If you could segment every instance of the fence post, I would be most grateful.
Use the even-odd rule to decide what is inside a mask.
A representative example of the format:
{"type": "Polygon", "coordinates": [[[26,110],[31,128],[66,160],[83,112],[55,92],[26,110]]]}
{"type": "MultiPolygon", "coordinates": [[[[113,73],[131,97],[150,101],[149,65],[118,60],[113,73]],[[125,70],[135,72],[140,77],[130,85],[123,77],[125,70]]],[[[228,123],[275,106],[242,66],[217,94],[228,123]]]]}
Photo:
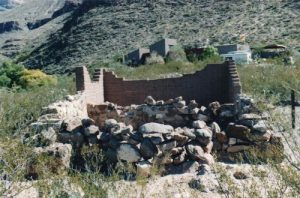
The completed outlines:
{"type": "Polygon", "coordinates": [[[295,99],[295,91],[293,90],[291,90],[291,109],[292,123],[292,128],[295,129],[295,108],[296,104],[295,99]]]}

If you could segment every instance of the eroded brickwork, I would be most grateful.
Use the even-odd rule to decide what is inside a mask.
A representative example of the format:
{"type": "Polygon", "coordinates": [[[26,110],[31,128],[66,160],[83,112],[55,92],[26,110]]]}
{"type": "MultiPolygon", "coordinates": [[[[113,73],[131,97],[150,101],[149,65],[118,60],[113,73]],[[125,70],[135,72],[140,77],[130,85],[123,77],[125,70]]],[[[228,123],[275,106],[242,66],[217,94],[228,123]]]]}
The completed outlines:
{"type": "Polygon", "coordinates": [[[118,78],[114,73],[106,71],[102,73],[100,72],[95,82],[92,82],[85,67],[77,68],[76,73],[77,90],[86,92],[87,102],[93,104],[100,104],[106,101],[112,102],[123,106],[133,104],[142,104],[145,98],[149,95],[153,96],[157,100],[165,100],[179,96],[182,96],[186,101],[195,100],[202,105],[206,105],[213,101],[218,101],[221,103],[234,103],[236,98],[237,94],[241,93],[241,87],[235,64],[232,62],[225,62],[222,64],[208,64],[203,70],[195,72],[194,74],[187,74],[177,78],[170,78],[154,80],[126,80],[122,78],[118,78]]]}

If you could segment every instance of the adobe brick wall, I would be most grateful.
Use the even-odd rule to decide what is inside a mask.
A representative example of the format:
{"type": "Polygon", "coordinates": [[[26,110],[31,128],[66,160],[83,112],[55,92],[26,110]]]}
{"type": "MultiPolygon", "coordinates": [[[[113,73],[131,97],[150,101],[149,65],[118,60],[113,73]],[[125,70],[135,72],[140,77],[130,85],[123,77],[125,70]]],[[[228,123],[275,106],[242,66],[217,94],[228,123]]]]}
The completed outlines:
{"type": "Polygon", "coordinates": [[[218,101],[221,103],[235,103],[238,94],[241,93],[241,87],[235,64],[228,61],[221,64],[208,64],[203,70],[195,72],[194,74],[187,74],[177,78],[170,78],[154,80],[124,80],[126,79],[116,77],[113,72],[104,71],[100,79],[101,82],[90,82],[90,78],[87,72],[86,68],[78,68],[76,76],[77,90],[87,92],[86,94],[88,103],[93,102],[92,104],[100,104],[104,101],[112,102],[124,106],[132,104],[142,104],[145,98],[149,95],[153,96],[156,100],[165,100],[181,96],[187,101],[191,100],[195,100],[202,105],[207,105],[213,101],[218,101]]]}
{"type": "Polygon", "coordinates": [[[99,104],[104,103],[104,97],[103,92],[104,94],[103,79],[103,71],[99,69],[100,70],[95,71],[95,76],[94,74],[93,79],[91,79],[86,67],[77,67],[75,71],[76,75],[76,87],[77,91],[79,91],[83,92],[85,99],[86,97],[86,102],[89,104],[99,104]]]}

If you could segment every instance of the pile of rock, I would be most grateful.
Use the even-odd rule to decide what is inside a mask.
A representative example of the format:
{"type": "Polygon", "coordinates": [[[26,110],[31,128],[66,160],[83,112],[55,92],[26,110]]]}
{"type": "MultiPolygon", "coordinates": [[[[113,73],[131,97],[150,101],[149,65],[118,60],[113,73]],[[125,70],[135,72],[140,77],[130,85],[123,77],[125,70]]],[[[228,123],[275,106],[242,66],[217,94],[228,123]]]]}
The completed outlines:
{"type": "MultiPolygon", "coordinates": [[[[111,103],[106,104],[101,106],[101,111],[97,110],[98,114],[94,112],[88,112],[91,118],[76,116],[64,118],[61,122],[59,130],[54,130],[55,135],[56,141],[66,144],[71,144],[76,148],[81,148],[83,144],[90,145],[98,145],[109,159],[113,162],[120,160],[135,164],[138,171],[148,175],[152,164],[156,163],[161,165],[172,166],[178,166],[186,162],[196,161],[199,163],[211,164],[215,162],[212,153],[221,159],[225,156],[236,153],[242,153],[248,150],[258,150],[267,154],[271,149],[276,148],[279,153],[271,153],[272,157],[282,156],[283,148],[280,138],[272,131],[272,127],[267,123],[267,117],[258,112],[252,100],[244,96],[239,97],[238,105],[230,104],[220,104],[217,102],[210,103],[207,108],[199,105],[194,101],[190,101],[188,104],[180,97],[166,101],[156,101],[150,96],[145,99],[145,104],[139,105],[132,105],[128,107],[121,107],[111,103]]],[[[98,109],[93,105],[94,109],[88,108],[88,111],[98,109]]]]}

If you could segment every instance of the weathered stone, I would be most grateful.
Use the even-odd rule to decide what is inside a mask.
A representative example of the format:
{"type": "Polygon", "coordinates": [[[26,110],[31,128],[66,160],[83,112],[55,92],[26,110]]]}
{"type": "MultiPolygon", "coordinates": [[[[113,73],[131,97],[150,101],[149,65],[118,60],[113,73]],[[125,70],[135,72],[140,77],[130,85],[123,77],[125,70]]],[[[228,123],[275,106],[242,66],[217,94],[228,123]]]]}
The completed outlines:
{"type": "Polygon", "coordinates": [[[41,134],[45,140],[46,140],[51,144],[55,143],[57,140],[57,135],[55,130],[51,127],[49,128],[47,129],[49,130],[42,130],[41,134]]]}
{"type": "Polygon", "coordinates": [[[173,155],[177,155],[181,153],[185,150],[183,147],[175,147],[177,148],[173,148],[171,151],[172,156],[173,155]]]}
{"type": "Polygon", "coordinates": [[[208,122],[210,120],[208,116],[203,114],[198,114],[197,119],[201,121],[208,122]]]}
{"type": "Polygon", "coordinates": [[[140,125],[139,132],[143,134],[148,133],[157,133],[166,134],[170,133],[175,130],[174,129],[172,126],[168,125],[161,124],[157,123],[149,123],[145,124],[141,126],[140,125]]]}
{"type": "Polygon", "coordinates": [[[145,104],[151,105],[155,105],[156,103],[156,102],[152,96],[147,96],[144,102],[145,102],[145,104]]]}
{"type": "Polygon", "coordinates": [[[241,180],[249,178],[248,177],[246,174],[240,171],[236,171],[233,175],[236,179],[241,180]]]}
{"type": "Polygon", "coordinates": [[[192,159],[203,163],[212,164],[214,163],[214,159],[213,156],[207,153],[205,153],[201,146],[193,144],[188,144],[186,147],[187,152],[188,154],[191,158],[192,159]]]}
{"type": "Polygon", "coordinates": [[[195,119],[197,119],[197,116],[200,110],[199,108],[194,108],[190,110],[190,114],[194,116],[192,117],[195,119]]]}
{"type": "Polygon", "coordinates": [[[204,121],[196,120],[198,121],[194,121],[192,125],[194,129],[195,128],[198,129],[202,129],[206,127],[207,126],[205,122],[204,121]]]}
{"type": "Polygon", "coordinates": [[[196,134],[194,133],[194,129],[184,128],[183,129],[183,133],[182,134],[188,137],[188,138],[193,140],[196,139],[196,134]]]}
{"type": "Polygon", "coordinates": [[[38,154],[47,153],[47,155],[50,155],[58,159],[59,161],[60,162],[56,165],[62,165],[66,168],[69,168],[70,166],[70,161],[72,153],[72,148],[71,144],[70,144],[55,143],[47,147],[42,148],[40,147],[34,148],[34,153],[38,154]]]}
{"type": "Polygon", "coordinates": [[[199,143],[205,146],[211,141],[212,137],[212,132],[207,128],[203,129],[196,129],[195,132],[196,138],[199,143]]]}
{"type": "Polygon", "coordinates": [[[253,126],[253,130],[254,130],[261,133],[266,133],[268,129],[268,127],[266,123],[266,121],[261,120],[259,121],[253,126]]]}
{"type": "Polygon", "coordinates": [[[259,115],[251,113],[247,114],[242,114],[239,116],[239,120],[260,120],[262,117],[259,115]]]}
{"type": "Polygon", "coordinates": [[[213,142],[211,141],[204,147],[203,148],[204,152],[207,153],[211,153],[211,152],[213,148],[213,142]]]}
{"type": "Polygon", "coordinates": [[[130,163],[132,162],[136,162],[140,160],[141,156],[138,150],[135,146],[128,144],[123,144],[125,143],[121,144],[117,150],[117,155],[118,159],[123,160],[130,163]]]}
{"type": "Polygon", "coordinates": [[[174,132],[173,137],[177,142],[179,145],[183,145],[187,143],[189,139],[190,138],[186,136],[179,133],[175,133],[174,132]]]}
{"type": "Polygon", "coordinates": [[[179,114],[183,114],[186,115],[190,114],[190,111],[188,107],[187,106],[183,106],[185,107],[179,108],[177,109],[179,114]]]}
{"type": "Polygon", "coordinates": [[[236,145],[234,146],[230,146],[227,148],[227,152],[230,153],[234,153],[243,151],[248,150],[252,147],[244,145],[236,145]]]}
{"type": "Polygon", "coordinates": [[[235,145],[237,143],[237,139],[235,138],[229,138],[228,144],[231,145],[235,145]]]}
{"type": "Polygon", "coordinates": [[[89,118],[86,118],[82,119],[81,123],[82,121],[82,126],[87,127],[92,126],[90,125],[95,125],[95,121],[93,119],[89,118]]]}
{"type": "Polygon", "coordinates": [[[209,104],[209,110],[214,114],[212,115],[217,116],[218,114],[218,112],[221,107],[220,103],[218,102],[213,102],[209,104]]]}
{"type": "Polygon", "coordinates": [[[195,132],[196,137],[207,138],[211,139],[212,137],[212,133],[208,128],[205,128],[201,129],[195,129],[194,134],[195,132]]]}
{"type": "Polygon", "coordinates": [[[145,177],[149,177],[151,174],[151,168],[152,168],[151,164],[147,161],[140,161],[142,162],[138,162],[136,165],[137,169],[137,175],[140,176],[145,177]]]}
{"type": "Polygon", "coordinates": [[[198,103],[194,100],[191,100],[188,105],[189,109],[194,109],[198,107],[198,103]]]}
{"type": "Polygon", "coordinates": [[[170,151],[177,146],[177,144],[175,140],[169,140],[164,142],[163,142],[158,145],[159,150],[163,152],[170,151]]]}
{"type": "Polygon", "coordinates": [[[228,138],[225,132],[221,131],[223,132],[216,133],[216,139],[221,143],[226,143],[228,140],[228,138]]]}
{"type": "Polygon", "coordinates": [[[99,127],[98,127],[94,125],[90,125],[89,127],[85,128],[84,129],[84,134],[85,136],[96,135],[99,133],[99,127]]]}
{"type": "Polygon", "coordinates": [[[220,127],[216,122],[212,122],[210,126],[212,130],[213,134],[220,133],[221,132],[221,128],[220,127]]]}
{"type": "Polygon", "coordinates": [[[140,146],[140,152],[143,158],[145,159],[149,159],[155,156],[158,152],[158,150],[156,146],[152,143],[151,139],[147,138],[145,138],[142,142],[140,146]]]}
{"type": "Polygon", "coordinates": [[[248,127],[241,125],[235,125],[234,123],[230,123],[227,128],[226,133],[228,137],[232,137],[244,140],[249,140],[250,133],[250,129],[248,127]]]}
{"type": "Polygon", "coordinates": [[[114,127],[114,126],[118,124],[118,122],[114,119],[107,119],[109,120],[105,120],[104,127],[109,130],[110,129],[114,127]]]}
{"type": "Polygon", "coordinates": [[[182,151],[184,152],[180,152],[182,153],[174,158],[173,163],[177,165],[183,163],[186,159],[186,155],[187,157],[186,151],[182,151]]]}
{"type": "Polygon", "coordinates": [[[114,135],[121,135],[128,134],[132,133],[133,129],[134,128],[130,125],[127,126],[123,123],[117,123],[114,127],[110,129],[110,132],[114,135]]]}
{"type": "Polygon", "coordinates": [[[186,106],[186,102],[184,100],[180,100],[182,101],[179,101],[175,103],[174,104],[175,107],[178,108],[182,108],[186,106]]]}
{"type": "Polygon", "coordinates": [[[173,100],[176,102],[178,102],[183,101],[183,97],[181,96],[177,97],[173,100]]]}
{"type": "Polygon", "coordinates": [[[231,118],[229,117],[234,117],[235,115],[235,105],[230,103],[231,104],[222,104],[219,110],[219,115],[222,117],[231,118]]]}
{"type": "Polygon", "coordinates": [[[63,121],[62,125],[62,129],[69,132],[73,132],[78,131],[78,129],[82,127],[81,119],[78,117],[71,117],[73,118],[68,118],[63,121]]]}
{"type": "Polygon", "coordinates": [[[199,160],[204,154],[204,152],[201,146],[193,144],[188,144],[186,147],[187,152],[191,158],[195,160],[199,160]]]}

